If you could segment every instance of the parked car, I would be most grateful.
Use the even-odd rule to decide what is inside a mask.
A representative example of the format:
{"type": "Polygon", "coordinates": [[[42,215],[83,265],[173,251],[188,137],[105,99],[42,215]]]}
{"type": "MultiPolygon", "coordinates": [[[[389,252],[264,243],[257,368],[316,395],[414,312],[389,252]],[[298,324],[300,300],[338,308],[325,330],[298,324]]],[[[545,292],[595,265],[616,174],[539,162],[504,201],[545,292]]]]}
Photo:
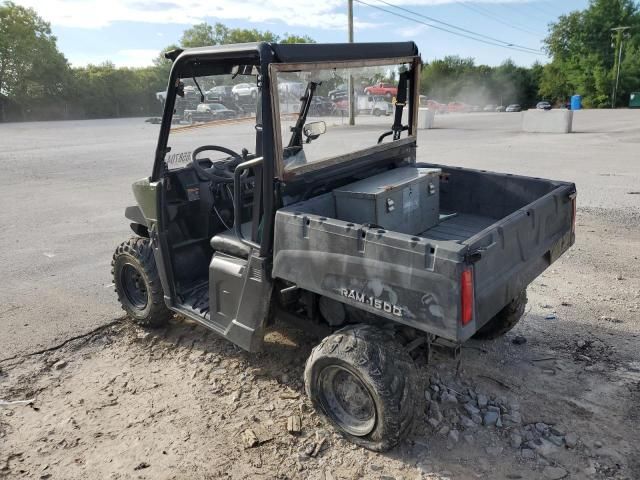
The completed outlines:
{"type": "Polygon", "coordinates": [[[233,91],[232,93],[233,86],[227,85],[221,86],[216,86],[205,92],[205,97],[209,102],[222,103],[226,101],[230,101],[233,97],[233,91]]]}
{"type": "Polygon", "coordinates": [[[233,96],[236,102],[242,99],[245,100],[249,98],[256,99],[258,94],[258,86],[247,83],[241,83],[233,86],[232,91],[233,96]]]}
{"type": "Polygon", "coordinates": [[[484,112],[492,112],[496,111],[497,106],[492,104],[488,104],[490,105],[486,105],[483,109],[484,112]]]}
{"type": "Polygon", "coordinates": [[[497,106],[495,110],[497,112],[505,112],[506,108],[505,106],[501,105],[499,106],[497,106]]]}
{"type": "Polygon", "coordinates": [[[288,81],[278,83],[278,91],[281,99],[295,100],[299,100],[304,94],[305,90],[305,84],[298,82],[288,81]]]}
{"type": "Polygon", "coordinates": [[[540,101],[542,102],[538,102],[536,106],[536,109],[543,110],[551,110],[552,108],[551,104],[549,102],[545,101],[540,101]]]}
{"type": "Polygon", "coordinates": [[[471,111],[471,106],[461,102],[450,102],[447,106],[449,113],[466,113],[470,111],[471,111]]]}
{"type": "Polygon", "coordinates": [[[481,112],[483,110],[481,106],[477,105],[473,105],[472,107],[471,105],[471,112],[481,112]]]}
{"type": "Polygon", "coordinates": [[[443,113],[448,113],[448,108],[446,104],[439,103],[438,101],[432,100],[427,100],[427,104],[426,104],[429,109],[434,111],[434,112],[442,114],[443,113]]]}
{"type": "Polygon", "coordinates": [[[391,84],[387,83],[380,82],[371,86],[365,87],[364,93],[368,95],[382,95],[389,98],[397,96],[397,88],[391,84]]]}
{"type": "Polygon", "coordinates": [[[195,110],[184,110],[184,120],[189,123],[204,122],[215,120],[220,120],[233,118],[236,116],[236,112],[227,108],[223,105],[219,103],[202,103],[197,106],[195,110]]]}
{"type": "Polygon", "coordinates": [[[342,97],[348,96],[347,95],[347,86],[346,84],[342,84],[333,89],[328,92],[328,96],[331,101],[335,101],[342,97]]]}
{"type": "Polygon", "coordinates": [[[388,116],[393,113],[393,104],[387,100],[387,97],[383,96],[374,96],[369,95],[365,96],[358,96],[356,100],[357,110],[357,114],[370,114],[375,116],[379,116],[383,115],[388,116]]]}
{"type": "Polygon", "coordinates": [[[511,104],[504,110],[507,112],[518,112],[522,111],[522,107],[518,104],[511,104]]]}
{"type": "Polygon", "coordinates": [[[314,96],[311,101],[309,112],[310,116],[318,116],[329,115],[333,113],[335,106],[333,102],[329,101],[326,97],[318,96],[314,96]]]}
{"type": "Polygon", "coordinates": [[[348,114],[349,106],[348,98],[346,96],[342,96],[337,99],[337,100],[333,102],[334,104],[333,114],[339,114],[344,115],[348,114]]]}

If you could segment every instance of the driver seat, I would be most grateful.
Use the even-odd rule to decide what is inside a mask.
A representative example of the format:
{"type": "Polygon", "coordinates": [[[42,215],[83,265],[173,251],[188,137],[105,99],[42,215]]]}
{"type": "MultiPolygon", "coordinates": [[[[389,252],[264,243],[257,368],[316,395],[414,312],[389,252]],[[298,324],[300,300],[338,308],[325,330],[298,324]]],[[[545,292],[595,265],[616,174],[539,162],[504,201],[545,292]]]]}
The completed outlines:
{"type": "MultiPolygon", "coordinates": [[[[210,245],[214,251],[245,259],[248,259],[251,252],[251,247],[242,242],[236,235],[234,229],[229,229],[218,234],[212,237],[210,241],[210,245]]],[[[251,227],[251,222],[242,223],[242,227],[243,234],[248,235],[251,227]]]]}

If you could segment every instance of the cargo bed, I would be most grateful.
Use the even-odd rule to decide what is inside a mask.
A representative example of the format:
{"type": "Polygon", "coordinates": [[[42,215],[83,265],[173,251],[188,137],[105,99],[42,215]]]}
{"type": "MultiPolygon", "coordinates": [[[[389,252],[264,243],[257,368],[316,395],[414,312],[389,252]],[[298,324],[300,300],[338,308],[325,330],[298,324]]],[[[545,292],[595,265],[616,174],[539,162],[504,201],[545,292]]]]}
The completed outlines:
{"type": "Polygon", "coordinates": [[[298,287],[454,341],[465,341],[516,296],[573,243],[575,186],[571,183],[430,164],[416,164],[422,168],[440,168],[440,222],[432,228],[410,235],[337,219],[334,195],[328,193],[280,209],[276,215],[273,276],[295,283],[298,287]],[[471,270],[473,281],[473,319],[463,325],[461,314],[461,279],[464,270],[471,270]]]}
{"type": "Polygon", "coordinates": [[[417,236],[438,240],[442,240],[455,241],[460,243],[465,241],[472,237],[491,225],[496,222],[496,219],[487,216],[450,212],[440,212],[441,219],[439,224],[419,234],[417,236]]]}

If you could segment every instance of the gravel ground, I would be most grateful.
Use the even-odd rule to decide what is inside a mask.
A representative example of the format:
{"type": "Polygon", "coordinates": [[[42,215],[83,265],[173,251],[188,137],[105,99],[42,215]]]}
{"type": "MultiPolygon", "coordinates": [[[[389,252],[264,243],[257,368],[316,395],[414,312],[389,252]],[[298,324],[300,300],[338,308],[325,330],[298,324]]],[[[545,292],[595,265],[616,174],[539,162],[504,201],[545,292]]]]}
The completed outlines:
{"type": "Polygon", "coordinates": [[[438,115],[435,130],[420,132],[420,160],[576,181],[579,193],[576,245],[529,287],[529,302],[524,320],[504,338],[488,342],[470,341],[463,350],[460,364],[438,355],[427,365],[423,356],[417,357],[428,401],[411,438],[389,454],[373,454],[343,441],[312,409],[304,395],[301,380],[304,361],[317,340],[287,325],[277,325],[269,332],[265,353],[249,355],[190,322],[175,318],[169,328],[146,332],[121,319],[110,284],[108,263],[114,246],[129,234],[121,211],[131,200],[129,184],[149,170],[157,127],[144,124],[140,119],[1,125],[1,221],[6,228],[0,234],[0,275],[4,278],[0,304],[0,401],[32,400],[31,404],[0,405],[0,478],[155,478],[467,479],[640,478],[638,418],[640,411],[640,261],[640,210],[638,150],[640,146],[640,112],[583,111],[575,115],[573,135],[519,134],[516,114],[438,115]],[[294,435],[287,431],[287,419],[299,415],[302,430],[294,435]]]}

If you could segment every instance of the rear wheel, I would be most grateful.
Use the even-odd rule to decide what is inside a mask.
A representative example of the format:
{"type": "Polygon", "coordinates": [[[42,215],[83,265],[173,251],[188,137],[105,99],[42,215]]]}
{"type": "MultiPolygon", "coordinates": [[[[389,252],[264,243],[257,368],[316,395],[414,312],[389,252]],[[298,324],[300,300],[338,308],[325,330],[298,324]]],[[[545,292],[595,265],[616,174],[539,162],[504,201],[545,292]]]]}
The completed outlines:
{"type": "Polygon", "coordinates": [[[379,109],[374,109],[373,111],[373,115],[377,117],[381,116],[381,112],[382,113],[379,109]]]}
{"type": "Polygon", "coordinates": [[[126,313],[139,324],[143,326],[158,327],[166,324],[173,314],[165,305],[163,292],[149,239],[134,237],[118,246],[113,256],[112,263],[112,275],[118,299],[126,313]]]}
{"type": "Polygon", "coordinates": [[[342,329],[327,337],[312,352],[305,367],[305,386],[307,394],[317,409],[350,441],[362,447],[377,451],[387,450],[395,446],[410,433],[415,417],[423,410],[420,380],[414,362],[406,351],[385,331],[369,325],[354,325],[342,329]]]}
{"type": "Polygon", "coordinates": [[[480,339],[494,339],[502,336],[513,328],[523,316],[527,302],[527,295],[525,289],[520,294],[477,331],[473,338],[480,339]]]}

